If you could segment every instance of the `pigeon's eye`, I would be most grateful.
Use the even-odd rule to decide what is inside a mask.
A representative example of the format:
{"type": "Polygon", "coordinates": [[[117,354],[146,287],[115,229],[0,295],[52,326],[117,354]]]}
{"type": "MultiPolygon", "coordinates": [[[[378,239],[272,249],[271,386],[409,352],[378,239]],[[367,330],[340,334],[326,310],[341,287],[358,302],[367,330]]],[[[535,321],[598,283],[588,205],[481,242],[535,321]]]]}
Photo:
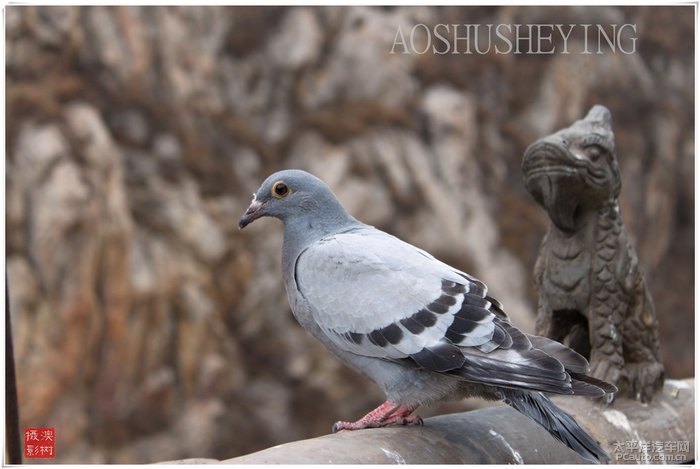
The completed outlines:
{"type": "Polygon", "coordinates": [[[291,192],[288,186],[282,181],[278,181],[273,184],[272,189],[272,193],[273,197],[280,199],[286,197],[291,192]]]}

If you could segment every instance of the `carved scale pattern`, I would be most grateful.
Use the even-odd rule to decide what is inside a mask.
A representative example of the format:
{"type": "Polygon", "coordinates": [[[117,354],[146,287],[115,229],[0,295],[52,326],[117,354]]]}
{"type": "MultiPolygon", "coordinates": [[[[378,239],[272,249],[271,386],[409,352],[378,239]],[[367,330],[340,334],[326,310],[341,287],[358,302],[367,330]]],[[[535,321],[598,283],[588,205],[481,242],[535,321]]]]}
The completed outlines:
{"type": "Polygon", "coordinates": [[[654,393],[663,384],[663,368],[659,358],[658,324],[651,299],[648,294],[636,255],[629,243],[619,212],[617,200],[609,200],[598,213],[595,236],[595,254],[592,261],[591,296],[592,328],[597,333],[591,334],[592,346],[591,366],[594,376],[617,384],[621,393],[644,401],[649,401],[654,393]]]}
{"type": "Polygon", "coordinates": [[[592,259],[591,298],[591,311],[595,315],[588,320],[595,322],[589,326],[597,332],[591,335],[591,347],[592,351],[591,362],[596,376],[617,384],[624,361],[622,346],[622,331],[618,330],[629,304],[623,293],[623,282],[615,271],[618,243],[622,230],[622,226],[616,200],[609,200],[598,212],[595,234],[595,251],[592,259]]]}

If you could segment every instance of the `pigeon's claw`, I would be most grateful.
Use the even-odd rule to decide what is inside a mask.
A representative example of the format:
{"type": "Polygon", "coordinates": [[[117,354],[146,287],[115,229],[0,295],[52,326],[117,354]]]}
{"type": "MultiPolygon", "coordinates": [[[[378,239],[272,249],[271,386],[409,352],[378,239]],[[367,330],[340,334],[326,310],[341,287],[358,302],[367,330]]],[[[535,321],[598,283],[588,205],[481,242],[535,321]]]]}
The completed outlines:
{"type": "Polygon", "coordinates": [[[384,422],[382,426],[397,425],[412,425],[423,426],[424,424],[423,420],[421,417],[414,415],[405,416],[397,415],[393,415],[384,422]]]}
{"type": "Polygon", "coordinates": [[[334,433],[346,430],[355,430],[367,428],[374,428],[395,425],[423,425],[423,420],[417,416],[411,415],[416,408],[416,406],[397,405],[391,401],[387,401],[360,419],[354,422],[339,421],[334,424],[331,431],[334,433]]]}

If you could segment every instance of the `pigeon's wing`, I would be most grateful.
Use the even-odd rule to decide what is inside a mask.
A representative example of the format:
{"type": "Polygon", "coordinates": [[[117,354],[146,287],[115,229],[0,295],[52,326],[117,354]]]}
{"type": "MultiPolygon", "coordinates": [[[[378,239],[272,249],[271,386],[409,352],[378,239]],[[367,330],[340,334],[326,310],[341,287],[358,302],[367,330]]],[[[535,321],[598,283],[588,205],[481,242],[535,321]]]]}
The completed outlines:
{"type": "MultiPolygon", "coordinates": [[[[467,278],[418,249],[382,232],[365,230],[335,235],[321,240],[310,247],[299,256],[295,270],[297,288],[311,307],[315,320],[322,330],[342,349],[363,355],[385,358],[406,358],[426,348],[449,342],[445,337],[462,307],[465,298],[481,299],[487,290],[481,282],[467,278]]],[[[467,340],[469,345],[480,345],[487,342],[493,334],[493,314],[485,309],[473,308],[462,313],[465,322],[462,340],[467,340]]]]}
{"type": "MultiPolygon", "coordinates": [[[[378,230],[369,228],[329,236],[310,246],[297,259],[294,272],[297,288],[308,304],[315,321],[334,344],[343,350],[360,355],[396,361],[411,360],[423,367],[438,372],[449,373],[468,381],[573,394],[571,380],[562,362],[533,346],[528,337],[511,324],[499,303],[488,296],[486,286],[478,280],[437,260],[426,252],[378,230]]],[[[580,363],[575,359],[576,371],[581,371],[580,363]]]]}

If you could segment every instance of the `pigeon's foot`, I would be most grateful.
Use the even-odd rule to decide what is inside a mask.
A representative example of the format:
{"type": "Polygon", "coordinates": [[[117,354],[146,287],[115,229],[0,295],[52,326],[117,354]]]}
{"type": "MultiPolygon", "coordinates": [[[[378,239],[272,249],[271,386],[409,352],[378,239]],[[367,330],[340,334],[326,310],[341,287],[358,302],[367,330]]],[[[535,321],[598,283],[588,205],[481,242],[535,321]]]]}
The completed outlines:
{"type": "Polygon", "coordinates": [[[360,419],[354,422],[337,421],[332,428],[333,433],[346,430],[355,430],[367,428],[372,428],[396,425],[423,425],[422,418],[410,414],[417,408],[398,404],[387,401],[360,419]]]}

